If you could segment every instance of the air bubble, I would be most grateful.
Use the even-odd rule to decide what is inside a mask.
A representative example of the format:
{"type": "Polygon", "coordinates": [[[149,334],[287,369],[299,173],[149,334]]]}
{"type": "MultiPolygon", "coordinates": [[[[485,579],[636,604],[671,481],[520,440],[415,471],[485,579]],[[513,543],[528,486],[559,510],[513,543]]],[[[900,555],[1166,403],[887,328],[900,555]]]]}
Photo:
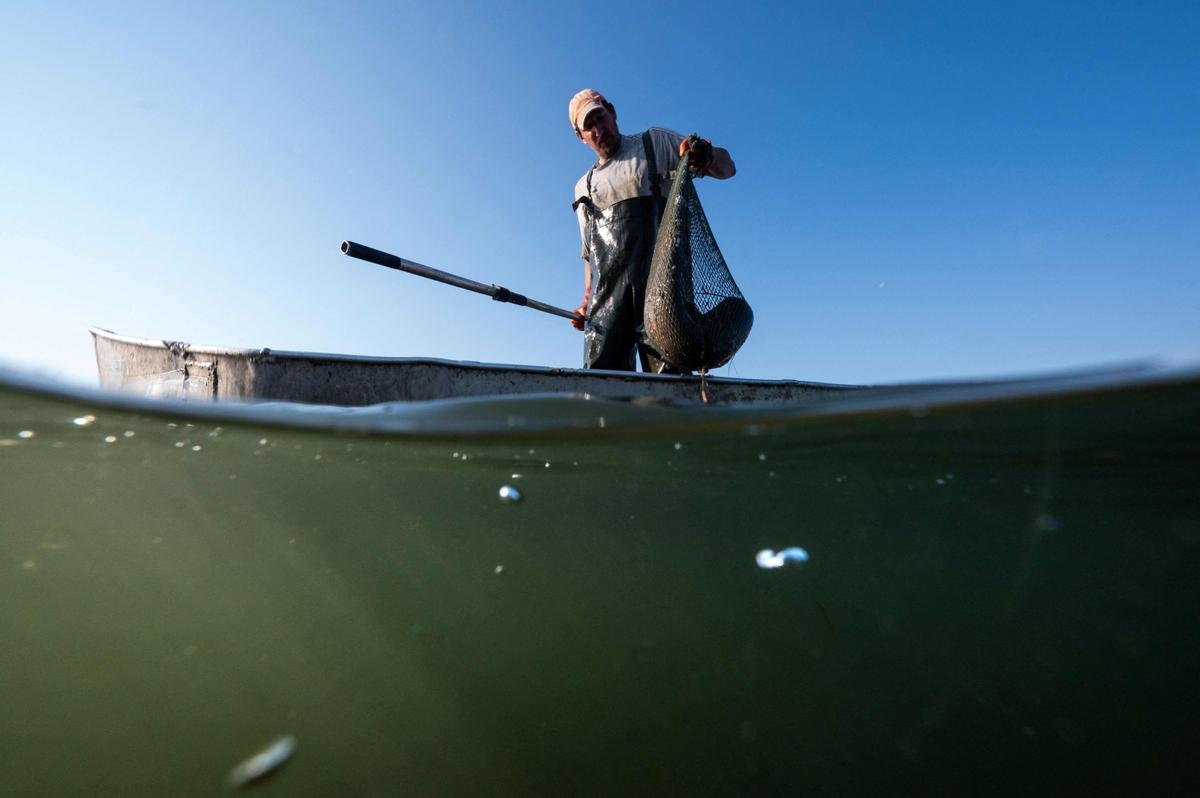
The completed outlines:
{"type": "Polygon", "coordinates": [[[759,567],[765,569],[776,569],[782,567],[788,562],[803,563],[809,561],[809,554],[803,547],[792,547],[776,552],[770,549],[765,549],[758,552],[755,558],[759,567]]]}
{"type": "Polygon", "coordinates": [[[1054,516],[1047,514],[1041,514],[1035,520],[1035,526],[1038,530],[1047,532],[1052,531],[1056,531],[1062,527],[1062,523],[1054,516]]]}

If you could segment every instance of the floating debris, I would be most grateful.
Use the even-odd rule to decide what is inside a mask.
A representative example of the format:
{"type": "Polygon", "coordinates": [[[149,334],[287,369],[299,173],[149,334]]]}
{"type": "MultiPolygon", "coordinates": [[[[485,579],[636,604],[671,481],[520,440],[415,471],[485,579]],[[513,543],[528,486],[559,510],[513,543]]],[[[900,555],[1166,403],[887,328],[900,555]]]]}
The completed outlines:
{"type": "Polygon", "coordinates": [[[499,490],[498,494],[500,499],[503,501],[511,503],[519,502],[521,499],[521,495],[516,488],[508,485],[504,485],[499,490]]]}
{"type": "Polygon", "coordinates": [[[803,547],[792,547],[776,552],[770,549],[765,549],[758,552],[755,559],[759,567],[765,569],[776,569],[782,567],[789,561],[803,563],[809,561],[809,554],[803,547]]]}
{"type": "Polygon", "coordinates": [[[247,786],[263,778],[286,763],[294,753],[297,739],[289,734],[279,738],[262,750],[238,764],[227,774],[226,783],[230,788],[237,789],[247,786]]]}

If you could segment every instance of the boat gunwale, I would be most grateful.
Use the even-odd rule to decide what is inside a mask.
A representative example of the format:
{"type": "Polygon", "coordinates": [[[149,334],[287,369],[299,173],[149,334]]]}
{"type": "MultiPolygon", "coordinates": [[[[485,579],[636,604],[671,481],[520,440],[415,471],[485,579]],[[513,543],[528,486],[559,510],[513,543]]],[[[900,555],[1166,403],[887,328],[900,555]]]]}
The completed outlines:
{"type": "MultiPolygon", "coordinates": [[[[572,375],[649,382],[699,384],[701,378],[696,375],[674,375],[594,369],[584,369],[495,363],[430,357],[401,357],[354,355],[263,348],[251,349],[197,345],[182,341],[142,338],[124,335],[102,328],[93,326],[88,329],[92,335],[127,345],[170,350],[177,348],[191,354],[247,358],[253,360],[261,360],[273,357],[285,359],[314,360],[333,362],[405,366],[430,365],[460,368],[492,372],[509,372],[532,375],[565,376],[572,375]]],[[[709,376],[705,378],[709,384],[726,385],[809,387],[824,389],[859,389],[879,386],[816,382],[796,380],[774,380],[709,376]]]]}

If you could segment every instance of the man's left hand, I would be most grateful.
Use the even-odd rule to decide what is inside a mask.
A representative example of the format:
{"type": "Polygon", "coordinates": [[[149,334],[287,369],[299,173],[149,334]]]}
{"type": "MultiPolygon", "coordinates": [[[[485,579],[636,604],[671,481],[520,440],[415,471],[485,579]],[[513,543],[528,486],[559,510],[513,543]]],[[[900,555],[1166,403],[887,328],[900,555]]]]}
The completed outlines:
{"type": "Polygon", "coordinates": [[[684,154],[690,151],[689,169],[695,174],[703,174],[712,162],[713,156],[713,149],[711,140],[699,138],[697,134],[693,134],[681,142],[679,146],[679,155],[682,159],[684,154]]]}

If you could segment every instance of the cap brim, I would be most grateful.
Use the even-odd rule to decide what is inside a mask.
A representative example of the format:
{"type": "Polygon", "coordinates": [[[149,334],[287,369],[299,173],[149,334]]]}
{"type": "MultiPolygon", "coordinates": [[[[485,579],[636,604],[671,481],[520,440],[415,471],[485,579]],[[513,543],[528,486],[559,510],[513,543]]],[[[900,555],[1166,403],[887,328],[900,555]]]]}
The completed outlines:
{"type": "Polygon", "coordinates": [[[593,100],[577,112],[575,118],[575,125],[576,129],[582,131],[584,124],[589,113],[593,110],[605,107],[603,103],[597,100],[593,100]]]}

